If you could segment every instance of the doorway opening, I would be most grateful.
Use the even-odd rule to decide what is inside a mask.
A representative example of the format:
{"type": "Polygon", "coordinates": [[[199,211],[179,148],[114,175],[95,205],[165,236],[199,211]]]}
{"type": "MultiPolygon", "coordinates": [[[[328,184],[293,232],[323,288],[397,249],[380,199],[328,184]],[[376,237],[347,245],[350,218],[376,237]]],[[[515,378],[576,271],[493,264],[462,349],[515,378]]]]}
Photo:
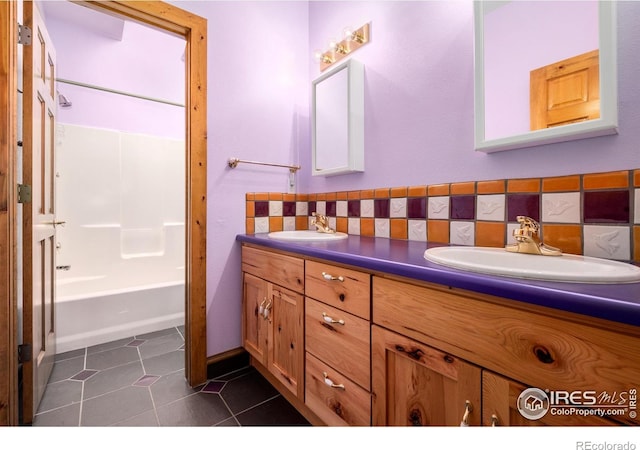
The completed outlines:
{"type": "Polygon", "coordinates": [[[58,105],[56,139],[56,220],[65,223],[56,229],[56,350],[58,354],[141,334],[184,325],[185,219],[185,187],[184,38],[121,18],[114,17],[68,2],[44,2],[44,19],[56,50],[58,67],[56,83],[58,105]]]}
{"type": "MultiPolygon", "coordinates": [[[[190,385],[195,386],[206,381],[206,300],[205,296],[206,262],[206,101],[206,20],[200,17],[162,2],[127,2],[111,1],[96,3],[86,1],[79,4],[114,15],[126,17],[184,37],[186,42],[185,55],[185,195],[185,314],[185,377],[190,385]]],[[[9,189],[0,191],[0,206],[7,204],[9,215],[0,217],[0,230],[7,238],[8,245],[3,249],[0,270],[2,277],[11,281],[0,291],[2,304],[0,323],[6,331],[7,339],[0,345],[8,359],[7,364],[0,365],[0,424],[18,425],[18,374],[17,345],[17,282],[15,278],[18,261],[17,238],[17,193],[9,189]]],[[[2,57],[7,69],[2,75],[7,77],[7,96],[0,96],[0,103],[6,111],[8,136],[17,137],[16,97],[17,73],[17,33],[10,33],[2,45],[2,57]]],[[[0,142],[2,153],[8,156],[0,162],[7,165],[8,183],[17,182],[17,149],[14,138],[0,142]]],[[[16,4],[10,1],[0,16],[0,21],[6,30],[15,31],[19,18],[16,4]]],[[[25,298],[24,308],[32,307],[25,298]]],[[[25,372],[29,371],[29,367],[25,365],[25,372]]],[[[29,414],[25,412],[27,423],[29,414]]]]}

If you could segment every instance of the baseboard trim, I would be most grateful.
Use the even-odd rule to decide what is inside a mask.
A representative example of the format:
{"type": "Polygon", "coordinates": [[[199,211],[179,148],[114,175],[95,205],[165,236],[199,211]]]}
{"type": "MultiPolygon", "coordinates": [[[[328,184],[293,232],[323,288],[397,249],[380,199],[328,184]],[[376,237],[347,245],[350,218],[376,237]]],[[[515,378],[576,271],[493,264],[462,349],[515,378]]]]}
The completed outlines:
{"type": "Polygon", "coordinates": [[[244,348],[240,348],[232,349],[224,352],[207,358],[207,379],[215,378],[250,365],[250,359],[249,355],[244,348]]]}

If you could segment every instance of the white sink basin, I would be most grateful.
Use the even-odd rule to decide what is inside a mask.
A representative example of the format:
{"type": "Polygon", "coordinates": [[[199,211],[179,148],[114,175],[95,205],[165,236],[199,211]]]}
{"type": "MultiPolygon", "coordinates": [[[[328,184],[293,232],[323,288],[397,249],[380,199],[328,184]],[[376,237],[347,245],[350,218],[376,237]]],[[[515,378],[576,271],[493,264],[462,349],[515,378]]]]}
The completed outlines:
{"type": "Polygon", "coordinates": [[[272,232],[268,234],[268,237],[272,239],[290,241],[303,241],[307,242],[316,241],[332,241],[345,239],[349,236],[345,233],[340,232],[332,233],[323,233],[312,230],[297,230],[293,231],[284,231],[272,232]]]}
{"type": "Polygon", "coordinates": [[[462,247],[439,247],[427,249],[424,254],[425,259],[438,264],[467,271],[526,279],[568,282],[591,283],[613,283],[640,282],[640,267],[622,262],[598,258],[566,254],[559,256],[543,256],[508,252],[500,248],[478,247],[462,247]]]}

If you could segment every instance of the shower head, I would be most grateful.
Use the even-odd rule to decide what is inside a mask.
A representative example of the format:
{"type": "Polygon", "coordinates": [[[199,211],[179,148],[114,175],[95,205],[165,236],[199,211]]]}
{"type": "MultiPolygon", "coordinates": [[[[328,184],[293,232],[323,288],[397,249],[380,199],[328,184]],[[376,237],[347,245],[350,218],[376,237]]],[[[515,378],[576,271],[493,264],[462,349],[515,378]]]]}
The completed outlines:
{"type": "Polygon", "coordinates": [[[62,107],[70,107],[72,106],[72,102],[68,101],[64,95],[58,93],[58,95],[59,105],[62,107]]]}

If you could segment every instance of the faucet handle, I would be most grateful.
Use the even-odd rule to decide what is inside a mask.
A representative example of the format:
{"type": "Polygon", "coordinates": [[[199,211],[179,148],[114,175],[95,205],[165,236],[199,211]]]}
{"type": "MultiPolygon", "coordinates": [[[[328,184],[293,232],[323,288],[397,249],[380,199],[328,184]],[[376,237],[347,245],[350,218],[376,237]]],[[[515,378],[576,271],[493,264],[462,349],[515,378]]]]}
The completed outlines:
{"type": "Polygon", "coordinates": [[[520,224],[522,230],[524,228],[529,229],[530,232],[535,233],[537,234],[540,229],[540,226],[538,222],[532,218],[527,216],[517,216],[517,220],[520,224]]]}

